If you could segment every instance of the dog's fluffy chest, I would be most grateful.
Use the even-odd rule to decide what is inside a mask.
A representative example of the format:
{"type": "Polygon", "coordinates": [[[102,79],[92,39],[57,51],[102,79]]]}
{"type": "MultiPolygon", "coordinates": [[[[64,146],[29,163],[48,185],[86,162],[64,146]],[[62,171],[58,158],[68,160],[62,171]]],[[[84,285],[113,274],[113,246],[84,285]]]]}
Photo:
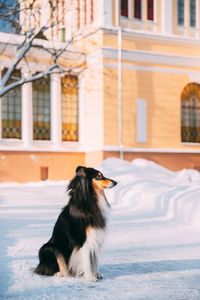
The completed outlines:
{"type": "MultiPolygon", "coordinates": [[[[104,242],[105,234],[105,227],[103,228],[99,227],[93,227],[92,225],[88,225],[85,232],[86,234],[86,238],[84,243],[82,247],[78,249],[76,248],[73,249],[69,262],[68,267],[71,273],[75,275],[79,275],[83,273],[84,271],[84,266],[87,265],[87,260],[88,254],[92,263],[95,264],[94,260],[97,261],[101,251],[104,242]]],[[[109,209],[109,205],[107,201],[104,193],[99,193],[98,196],[98,204],[102,215],[105,220],[105,224],[106,223],[108,215],[109,209]]]]}
{"type": "Polygon", "coordinates": [[[104,239],[105,234],[105,230],[104,229],[100,229],[89,227],[88,226],[86,233],[86,239],[85,244],[90,250],[91,251],[96,253],[96,252],[100,253],[99,252],[102,246],[104,239]]]}
{"type": "Polygon", "coordinates": [[[85,254],[89,253],[91,255],[94,257],[98,258],[104,241],[105,231],[106,230],[102,229],[93,228],[89,226],[86,231],[86,239],[84,244],[80,249],[74,248],[74,249],[70,258],[68,266],[69,269],[72,274],[77,276],[83,274],[84,272],[85,258],[85,254]]]}
{"type": "Polygon", "coordinates": [[[109,215],[109,211],[110,207],[106,199],[106,197],[104,193],[103,194],[101,193],[98,194],[99,205],[102,215],[107,219],[109,215]]]}

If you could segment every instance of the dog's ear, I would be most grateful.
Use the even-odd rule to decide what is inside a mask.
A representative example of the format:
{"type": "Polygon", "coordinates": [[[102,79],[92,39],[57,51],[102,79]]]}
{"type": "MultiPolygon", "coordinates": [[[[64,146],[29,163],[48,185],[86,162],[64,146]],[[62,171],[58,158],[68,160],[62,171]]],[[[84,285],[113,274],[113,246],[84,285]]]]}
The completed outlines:
{"type": "Polygon", "coordinates": [[[85,170],[86,172],[86,167],[82,166],[78,166],[76,169],[76,175],[79,176],[85,177],[86,175],[85,170]]]}

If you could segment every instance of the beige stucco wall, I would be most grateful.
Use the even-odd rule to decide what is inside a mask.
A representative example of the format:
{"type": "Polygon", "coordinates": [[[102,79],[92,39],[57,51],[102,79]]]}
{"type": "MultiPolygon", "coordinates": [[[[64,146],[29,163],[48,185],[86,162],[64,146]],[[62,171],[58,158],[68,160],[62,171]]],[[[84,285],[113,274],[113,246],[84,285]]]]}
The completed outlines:
{"type": "MultiPolygon", "coordinates": [[[[183,88],[189,81],[189,76],[182,74],[174,74],[158,72],[153,72],[123,69],[122,74],[122,112],[123,120],[122,124],[123,130],[123,145],[126,147],[132,147],[177,148],[181,147],[180,138],[180,96],[183,88]],[[136,101],[141,98],[146,99],[147,109],[147,143],[137,143],[136,138],[136,101]]],[[[104,141],[105,145],[118,145],[118,97],[117,80],[113,79],[117,77],[117,68],[113,69],[105,69],[104,76],[105,88],[104,115],[104,141]],[[112,80],[109,76],[113,76],[112,80]]]]}
{"type": "Polygon", "coordinates": [[[41,167],[48,167],[48,180],[69,180],[74,176],[76,167],[79,165],[85,165],[85,153],[76,153],[42,152],[4,151],[0,151],[0,182],[4,182],[8,181],[17,182],[38,181],[41,180],[41,167]]]}
{"type": "MultiPolygon", "coordinates": [[[[198,58],[198,46],[194,43],[182,42],[175,44],[173,40],[167,42],[166,39],[155,38],[143,40],[138,37],[134,38],[127,34],[123,34],[122,51],[124,54],[126,50],[132,51],[132,60],[128,60],[128,56],[123,55],[122,66],[122,126],[123,138],[122,142],[124,147],[128,147],[147,148],[151,149],[155,148],[164,149],[181,149],[185,150],[192,149],[200,149],[200,145],[185,144],[181,143],[181,104],[180,99],[183,88],[191,81],[200,81],[200,68],[198,58]],[[136,139],[136,107],[137,99],[145,99],[147,107],[147,143],[138,143],[136,139]],[[162,56],[162,61],[149,60],[152,52],[162,56]],[[142,52],[145,53],[143,61],[134,60],[134,55],[142,52]],[[191,64],[187,63],[191,58],[191,64]],[[198,59],[195,66],[195,59],[198,59]],[[148,57],[148,61],[145,61],[148,57]]],[[[117,34],[110,33],[104,35],[104,45],[114,50],[113,58],[104,58],[104,145],[111,145],[115,146],[119,145],[118,128],[118,83],[117,38],[117,34]]]]}

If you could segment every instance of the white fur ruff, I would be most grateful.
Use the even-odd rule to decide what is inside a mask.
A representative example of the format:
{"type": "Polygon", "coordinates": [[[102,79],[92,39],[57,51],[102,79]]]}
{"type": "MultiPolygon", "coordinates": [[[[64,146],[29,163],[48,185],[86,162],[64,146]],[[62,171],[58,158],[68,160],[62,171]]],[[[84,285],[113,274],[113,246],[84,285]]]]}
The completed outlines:
{"type": "MultiPolygon", "coordinates": [[[[79,249],[75,248],[73,251],[68,264],[68,268],[69,272],[75,276],[79,276],[83,274],[88,280],[95,281],[94,279],[99,276],[101,276],[98,269],[98,264],[99,258],[105,237],[105,229],[101,229],[91,228],[87,234],[86,240],[83,246],[79,249]]],[[[107,220],[108,212],[109,208],[103,195],[99,195],[100,206],[103,214],[107,220]]]]}
{"type": "Polygon", "coordinates": [[[79,249],[75,248],[73,251],[69,261],[68,268],[73,275],[78,276],[82,275],[84,273],[85,277],[91,277],[95,276],[96,273],[98,273],[98,261],[101,250],[104,240],[105,234],[105,230],[99,229],[91,229],[87,236],[87,238],[83,246],[79,249]]]}

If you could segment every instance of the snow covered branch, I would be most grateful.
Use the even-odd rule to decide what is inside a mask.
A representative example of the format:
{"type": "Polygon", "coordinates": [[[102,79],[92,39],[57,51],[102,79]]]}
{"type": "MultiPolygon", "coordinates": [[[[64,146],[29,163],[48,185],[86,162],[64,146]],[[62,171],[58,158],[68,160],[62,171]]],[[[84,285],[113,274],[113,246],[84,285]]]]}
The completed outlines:
{"type": "Polygon", "coordinates": [[[10,37],[6,41],[0,40],[0,46],[3,45],[2,47],[1,56],[8,48],[12,48],[13,55],[13,59],[9,64],[2,76],[0,84],[0,98],[13,88],[20,86],[26,83],[31,82],[53,73],[73,73],[73,69],[81,71],[82,64],[85,59],[85,54],[81,52],[69,50],[75,40],[80,39],[80,35],[74,36],[67,42],[59,42],[49,37],[49,34],[57,30],[60,22],[59,18],[54,18],[55,12],[58,17],[58,8],[52,0],[48,0],[49,12],[49,19],[47,20],[45,25],[41,25],[41,11],[40,2],[33,0],[26,0],[22,1],[12,0],[0,0],[0,30],[5,24],[12,32],[6,35],[10,37]],[[30,57],[39,63],[40,59],[45,58],[46,64],[43,63],[42,71],[37,73],[31,70],[31,61],[30,57]],[[24,67],[32,72],[25,72],[27,75],[22,74],[20,78],[13,77],[13,72],[17,69],[24,67]],[[68,54],[72,56],[72,53],[76,53],[76,58],[74,61],[74,66],[70,65],[68,68],[66,63],[67,59],[70,63],[70,58],[66,58],[68,54]],[[11,40],[10,36],[14,36],[13,26],[20,28],[20,33],[15,38],[15,42],[11,40]],[[61,66],[60,61],[65,61],[65,67],[61,66]],[[81,59],[77,60],[77,53],[81,59]],[[23,18],[19,17],[20,13],[23,18]],[[44,69],[44,65],[46,65],[45,71],[44,69]]]}

